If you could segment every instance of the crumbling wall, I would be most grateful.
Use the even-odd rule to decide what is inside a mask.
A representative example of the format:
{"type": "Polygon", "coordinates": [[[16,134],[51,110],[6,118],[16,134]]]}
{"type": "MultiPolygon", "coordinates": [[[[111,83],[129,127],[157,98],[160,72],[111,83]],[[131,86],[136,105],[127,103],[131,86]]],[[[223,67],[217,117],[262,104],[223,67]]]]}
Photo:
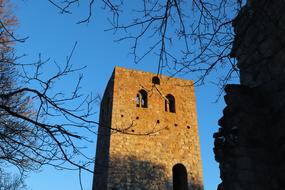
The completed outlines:
{"type": "Polygon", "coordinates": [[[219,121],[220,128],[218,132],[214,134],[215,142],[214,153],[215,151],[215,158],[220,165],[220,170],[222,182],[217,189],[222,190],[264,190],[285,189],[285,163],[284,159],[285,153],[285,110],[285,21],[285,2],[281,0],[249,0],[247,4],[243,7],[233,24],[235,31],[235,36],[234,43],[231,55],[237,59],[240,70],[240,85],[227,85],[226,90],[225,101],[227,105],[223,112],[224,116],[219,121]]]}
{"type": "Polygon", "coordinates": [[[235,35],[231,56],[236,58],[238,61],[238,66],[240,70],[240,80],[241,84],[251,87],[258,86],[275,79],[277,79],[284,74],[285,50],[285,2],[282,0],[248,0],[248,3],[241,10],[239,14],[233,23],[235,35]]]}

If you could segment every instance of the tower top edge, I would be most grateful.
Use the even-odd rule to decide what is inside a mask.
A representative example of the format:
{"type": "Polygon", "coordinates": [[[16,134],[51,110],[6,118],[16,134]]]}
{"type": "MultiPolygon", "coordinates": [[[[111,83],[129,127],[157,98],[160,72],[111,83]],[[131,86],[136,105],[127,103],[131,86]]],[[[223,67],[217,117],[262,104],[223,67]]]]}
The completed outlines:
{"type": "Polygon", "coordinates": [[[185,84],[185,82],[191,85],[194,85],[194,80],[183,79],[181,78],[170,76],[165,75],[151,72],[144,71],[142,70],[130,69],[123,67],[119,66],[115,66],[112,74],[111,78],[115,76],[116,74],[121,73],[125,73],[129,72],[135,74],[142,74],[150,77],[154,77],[156,76],[162,79],[170,80],[183,81],[185,84]]]}

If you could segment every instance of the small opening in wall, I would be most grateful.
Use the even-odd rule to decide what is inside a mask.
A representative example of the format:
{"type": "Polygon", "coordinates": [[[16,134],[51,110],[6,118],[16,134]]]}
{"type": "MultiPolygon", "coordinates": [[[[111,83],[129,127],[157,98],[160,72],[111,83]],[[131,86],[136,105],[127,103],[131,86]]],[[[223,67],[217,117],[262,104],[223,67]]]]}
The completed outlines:
{"type": "Polygon", "coordinates": [[[136,106],[139,107],[140,107],[140,94],[137,94],[136,99],[136,106]]]}
{"type": "Polygon", "coordinates": [[[158,76],[156,76],[152,78],[152,83],[155,84],[160,85],[160,80],[158,76]]]}
{"type": "Polygon", "coordinates": [[[190,126],[188,124],[187,129],[190,129],[190,126]]]}
{"type": "Polygon", "coordinates": [[[175,123],[174,126],[177,127],[179,125],[175,123]]]}
{"type": "Polygon", "coordinates": [[[137,115],[136,119],[138,120],[139,118],[137,115]]]}
{"type": "Polygon", "coordinates": [[[176,112],[175,107],[175,99],[173,95],[169,94],[167,96],[166,94],[165,105],[165,111],[169,112],[174,113],[176,112]]]}
{"type": "Polygon", "coordinates": [[[121,113],[121,117],[124,117],[123,113],[122,115],[121,113]]]}
{"type": "Polygon", "coordinates": [[[135,130],[130,130],[133,132],[135,132],[135,130]]]}
{"type": "MultiPolygon", "coordinates": [[[[147,100],[148,96],[146,91],[142,89],[139,91],[139,94],[137,96],[139,100],[139,106],[137,107],[147,108],[148,106],[148,102],[147,100]]],[[[137,104],[138,106],[138,103],[137,104]]]]}
{"type": "Polygon", "coordinates": [[[160,120],[155,121],[159,124],[160,122],[160,120]]]}

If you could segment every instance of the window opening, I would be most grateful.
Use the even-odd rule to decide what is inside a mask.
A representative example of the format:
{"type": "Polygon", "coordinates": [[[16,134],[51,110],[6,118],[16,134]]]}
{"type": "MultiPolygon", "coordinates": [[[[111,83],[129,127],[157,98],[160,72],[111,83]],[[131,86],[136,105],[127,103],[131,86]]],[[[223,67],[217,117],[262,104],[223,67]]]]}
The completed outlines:
{"type": "Polygon", "coordinates": [[[140,90],[136,97],[136,106],[139,107],[147,108],[148,104],[147,99],[147,92],[144,90],[140,90]]]}
{"type": "Polygon", "coordinates": [[[160,85],[160,80],[158,76],[154,76],[152,79],[152,83],[155,84],[160,85]]]}
{"type": "Polygon", "coordinates": [[[136,99],[136,106],[139,107],[140,107],[140,94],[137,94],[136,99]]]}
{"type": "Polygon", "coordinates": [[[141,103],[142,107],[145,107],[145,99],[142,98],[141,103]]]}
{"type": "Polygon", "coordinates": [[[186,167],[183,164],[179,163],[175,165],[174,165],[172,169],[173,175],[173,190],[188,190],[188,186],[187,173],[186,167]]]}
{"type": "Polygon", "coordinates": [[[176,112],[175,105],[175,99],[173,95],[169,94],[166,96],[165,105],[165,111],[174,113],[176,112]]]}

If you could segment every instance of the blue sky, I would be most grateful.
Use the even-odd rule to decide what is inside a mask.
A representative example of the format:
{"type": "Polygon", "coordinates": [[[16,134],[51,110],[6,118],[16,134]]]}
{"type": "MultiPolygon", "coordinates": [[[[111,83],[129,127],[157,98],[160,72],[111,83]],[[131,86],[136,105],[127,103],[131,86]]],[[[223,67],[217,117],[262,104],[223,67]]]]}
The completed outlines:
{"type": "MultiPolygon", "coordinates": [[[[84,80],[82,86],[82,91],[87,93],[91,91],[102,95],[105,87],[115,65],[129,68],[153,72],[157,72],[157,57],[153,56],[148,57],[142,62],[138,64],[133,63],[132,57],[129,53],[130,42],[115,43],[116,36],[111,32],[107,32],[103,31],[109,27],[105,11],[96,11],[93,18],[89,24],[76,24],[78,21],[86,16],[86,8],[80,8],[70,15],[63,15],[46,0],[36,1],[28,0],[18,1],[14,0],[16,5],[15,12],[19,21],[19,25],[15,33],[20,37],[29,37],[25,43],[17,44],[16,47],[18,55],[26,54],[22,62],[34,62],[40,53],[44,58],[48,58],[59,63],[64,63],[66,57],[70,52],[75,42],[78,43],[75,53],[72,59],[72,64],[77,67],[85,65],[88,67],[84,71],[84,80]]],[[[220,180],[219,177],[218,164],[215,162],[213,152],[213,134],[218,128],[217,121],[222,115],[222,110],[224,106],[222,97],[216,104],[215,102],[218,91],[218,87],[210,83],[195,88],[197,103],[197,108],[202,159],[205,190],[211,190],[216,189],[220,180]]],[[[41,171],[31,173],[26,181],[27,185],[34,190],[60,190],[64,189],[75,190],[79,189],[78,173],[73,171],[60,171],[48,166],[42,168],[41,171]]],[[[83,186],[87,189],[91,189],[92,179],[92,174],[83,173],[83,186]]],[[[88,145],[88,150],[90,154],[95,154],[95,143],[88,145]]],[[[62,85],[68,88],[71,82],[63,80],[62,85]]],[[[193,76],[190,74],[183,77],[190,80],[193,76]]],[[[96,136],[89,137],[96,141],[96,136]]],[[[215,80],[215,74],[211,77],[215,80]]]]}

